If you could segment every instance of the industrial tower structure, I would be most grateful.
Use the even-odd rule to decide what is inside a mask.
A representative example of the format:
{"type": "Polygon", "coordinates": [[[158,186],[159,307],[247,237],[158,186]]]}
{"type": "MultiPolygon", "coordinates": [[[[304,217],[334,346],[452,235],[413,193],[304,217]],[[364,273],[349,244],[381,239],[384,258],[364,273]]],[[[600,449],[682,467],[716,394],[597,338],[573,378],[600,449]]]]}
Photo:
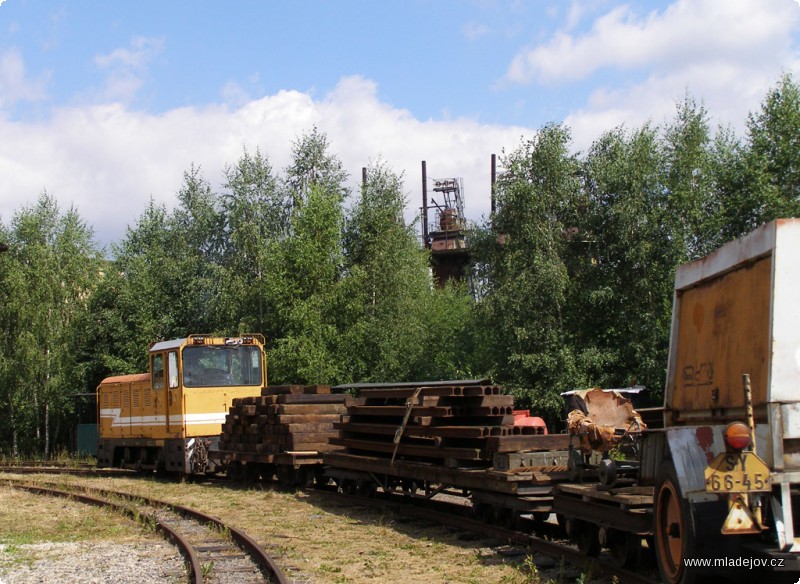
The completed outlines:
{"type": "Polygon", "coordinates": [[[422,242],[431,252],[431,265],[436,286],[444,287],[449,280],[459,280],[464,277],[470,258],[470,250],[466,240],[466,218],[464,212],[463,183],[462,178],[428,179],[426,162],[422,160],[422,242]],[[432,192],[429,199],[429,182],[432,186],[432,192]]]}

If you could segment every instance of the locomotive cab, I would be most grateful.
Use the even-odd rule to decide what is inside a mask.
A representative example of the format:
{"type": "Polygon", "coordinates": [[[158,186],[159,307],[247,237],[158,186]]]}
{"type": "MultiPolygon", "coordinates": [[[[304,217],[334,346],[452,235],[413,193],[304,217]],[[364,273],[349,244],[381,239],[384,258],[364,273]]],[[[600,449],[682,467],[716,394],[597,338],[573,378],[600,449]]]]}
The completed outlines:
{"type": "Polygon", "coordinates": [[[150,373],[110,377],[103,380],[97,388],[97,400],[99,427],[98,466],[116,466],[140,469],[158,469],[190,474],[216,471],[217,462],[209,458],[208,451],[216,449],[223,422],[233,399],[259,395],[267,380],[262,336],[249,334],[238,337],[216,337],[209,335],[191,335],[186,338],[154,343],[149,350],[150,373]]]}

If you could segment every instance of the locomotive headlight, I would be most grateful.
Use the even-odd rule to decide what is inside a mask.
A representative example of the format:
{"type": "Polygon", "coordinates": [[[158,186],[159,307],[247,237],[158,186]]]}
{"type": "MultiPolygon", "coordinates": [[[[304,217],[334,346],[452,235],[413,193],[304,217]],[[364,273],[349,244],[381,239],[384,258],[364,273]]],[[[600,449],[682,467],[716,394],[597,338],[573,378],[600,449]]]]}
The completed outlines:
{"type": "Polygon", "coordinates": [[[750,430],[748,426],[741,422],[732,422],[724,429],[724,439],[727,446],[732,449],[740,451],[750,446],[751,441],[750,430]]]}

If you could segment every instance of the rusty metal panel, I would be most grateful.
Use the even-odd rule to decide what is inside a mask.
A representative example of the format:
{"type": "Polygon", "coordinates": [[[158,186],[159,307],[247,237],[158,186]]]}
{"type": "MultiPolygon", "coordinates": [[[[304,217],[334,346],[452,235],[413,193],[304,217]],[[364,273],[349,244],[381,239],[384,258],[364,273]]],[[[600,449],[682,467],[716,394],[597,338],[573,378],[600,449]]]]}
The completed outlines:
{"type": "MultiPolygon", "coordinates": [[[[722,386],[714,410],[706,410],[702,416],[692,416],[692,412],[703,412],[700,408],[709,396],[701,394],[699,403],[695,395],[684,391],[685,379],[692,377],[696,387],[700,381],[710,384],[712,371],[707,358],[708,350],[692,362],[690,350],[684,346],[689,335],[710,335],[707,327],[700,333],[691,332],[712,321],[712,332],[718,316],[716,301],[711,313],[706,305],[702,310],[685,305],[706,287],[713,288],[730,283],[739,274],[756,274],[758,280],[749,284],[756,287],[738,294],[738,303],[720,307],[733,331],[725,344],[720,338],[719,346],[709,353],[713,356],[723,355],[728,361],[722,381],[736,387],[736,365],[729,362],[741,356],[748,357],[742,343],[750,343],[758,354],[739,362],[738,372],[749,372],[753,381],[755,404],[800,402],[800,392],[797,384],[800,377],[800,304],[797,292],[800,287],[800,219],[778,219],[762,226],[750,234],[728,244],[706,257],[678,267],[675,278],[675,296],[665,399],[667,425],[724,417],[742,401],[727,404],[722,386]],[[765,260],[770,261],[770,274],[766,274],[766,266],[758,264],[765,260]],[[689,406],[688,415],[680,416],[680,408],[689,406]],[[759,329],[753,339],[748,333],[759,329]]],[[[713,386],[720,380],[719,363],[713,362],[713,386]]],[[[708,336],[696,340],[695,347],[708,340],[708,336]]],[[[761,412],[774,410],[762,407],[761,412]]]]}
{"type": "Polygon", "coordinates": [[[675,382],[672,408],[682,413],[722,407],[728,408],[745,406],[742,386],[742,373],[749,373],[752,380],[754,405],[766,403],[770,346],[771,257],[767,256],[751,264],[683,292],[679,307],[680,327],[675,358],[675,382]]]}
{"type": "Polygon", "coordinates": [[[700,426],[694,427],[671,428],[667,430],[667,439],[673,462],[680,485],[681,492],[684,496],[694,492],[705,493],[705,467],[712,462],[715,456],[724,451],[724,442],[722,438],[722,429],[718,426],[700,426]]]}

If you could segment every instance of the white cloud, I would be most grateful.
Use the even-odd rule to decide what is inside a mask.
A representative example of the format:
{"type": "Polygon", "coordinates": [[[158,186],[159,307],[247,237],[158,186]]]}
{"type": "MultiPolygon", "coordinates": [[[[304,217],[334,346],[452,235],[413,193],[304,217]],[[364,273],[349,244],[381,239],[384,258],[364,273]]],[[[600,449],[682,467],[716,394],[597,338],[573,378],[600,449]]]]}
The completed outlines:
{"type": "Polygon", "coordinates": [[[572,0],[566,12],[566,18],[565,27],[568,31],[574,29],[587,15],[587,14],[596,12],[602,8],[602,3],[597,0],[572,0]]]}
{"type": "Polygon", "coordinates": [[[151,61],[163,51],[163,39],[136,37],[131,40],[130,48],[117,48],[109,53],[95,56],[94,61],[98,68],[107,72],[107,76],[103,89],[98,97],[99,101],[119,101],[128,102],[133,99],[143,84],[151,61]]]}
{"type": "Polygon", "coordinates": [[[220,93],[224,103],[235,106],[241,106],[253,99],[242,85],[235,81],[231,80],[224,85],[220,93]]]}
{"type": "Polygon", "coordinates": [[[163,50],[163,41],[159,39],[143,37],[134,37],[131,41],[131,49],[118,48],[107,54],[95,56],[94,60],[97,65],[102,68],[108,68],[117,66],[121,66],[138,70],[142,70],[146,68],[152,58],[163,50]]]}
{"type": "Polygon", "coordinates": [[[40,101],[46,98],[46,86],[49,75],[45,74],[33,79],[28,76],[23,58],[18,50],[12,48],[0,54],[0,109],[5,109],[21,101],[40,101]]]}
{"type": "Polygon", "coordinates": [[[475,22],[469,22],[462,26],[462,33],[464,37],[471,41],[485,36],[491,32],[491,29],[487,26],[481,23],[475,22]]]}
{"type": "MultiPolygon", "coordinates": [[[[786,0],[678,0],[663,11],[641,15],[627,5],[620,5],[598,18],[587,33],[573,35],[563,30],[556,32],[546,43],[520,51],[512,61],[506,74],[507,81],[518,83],[550,83],[578,81],[604,69],[627,70],[642,68],[678,69],[692,63],[713,62],[722,58],[755,66],[765,58],[774,59],[777,53],[785,54],[791,47],[791,33],[800,21],[800,12],[786,0]]],[[[574,25],[574,14],[570,13],[568,27],[574,25]]]]}
{"type": "Polygon", "coordinates": [[[45,188],[65,208],[74,204],[102,242],[122,239],[126,225],[133,224],[151,197],[172,207],[185,170],[194,162],[216,189],[221,189],[223,166],[237,162],[244,147],[253,152],[258,147],[281,173],[290,161],[292,143],[315,125],[329,136],[332,151],[341,158],[355,188],[360,180],[361,168],[380,156],[396,171],[405,173],[405,189],[409,198],[408,216],[412,217],[420,203],[420,161],[427,160],[431,177],[464,177],[468,217],[475,219],[488,212],[490,155],[516,146],[527,128],[484,125],[466,118],[441,122],[416,120],[409,112],[378,101],[375,82],[358,77],[343,78],[331,93],[318,100],[298,91],[285,91],[250,101],[234,110],[224,106],[176,108],[158,115],[136,112],[119,103],[58,109],[47,122],[20,122],[0,119],[0,172],[5,179],[0,183],[0,218],[5,222],[24,204],[31,204],[45,188]]]}

